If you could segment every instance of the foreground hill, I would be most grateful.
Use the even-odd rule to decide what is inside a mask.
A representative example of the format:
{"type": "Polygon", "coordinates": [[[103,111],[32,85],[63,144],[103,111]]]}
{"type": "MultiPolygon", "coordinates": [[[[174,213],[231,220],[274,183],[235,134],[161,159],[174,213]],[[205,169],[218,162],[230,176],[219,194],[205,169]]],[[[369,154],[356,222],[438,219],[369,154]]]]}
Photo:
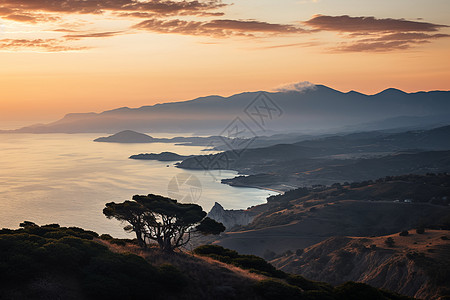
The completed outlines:
{"type": "MultiPolygon", "coordinates": [[[[220,134],[238,115],[248,126],[261,130],[298,131],[300,127],[304,131],[329,130],[346,126],[354,126],[361,123],[374,122],[380,122],[376,125],[372,125],[370,129],[380,129],[382,119],[406,116],[412,117],[416,116],[429,117],[428,124],[436,124],[436,115],[447,116],[438,120],[449,121],[450,105],[450,92],[442,91],[407,93],[394,89],[389,89],[374,95],[366,95],[355,92],[344,93],[322,85],[317,85],[307,90],[287,92],[268,93],[254,92],[237,94],[229,97],[211,96],[194,99],[189,101],[159,104],[137,108],[131,108],[125,107],[100,113],[88,113],[68,114],[62,119],[52,123],[31,126],[20,129],[14,132],[39,133],[51,133],[60,132],[64,133],[95,132],[115,132],[127,129],[146,132],[201,132],[211,134],[220,134]],[[254,117],[257,106],[267,105],[273,115],[267,128],[260,128],[254,121],[259,122],[254,117]]],[[[395,123],[395,127],[413,126],[417,124],[417,120],[405,118],[395,123]]]]}
{"type": "Polygon", "coordinates": [[[164,254],[153,248],[143,250],[137,247],[133,241],[114,239],[107,235],[99,236],[94,232],[73,227],[65,228],[56,224],[40,226],[24,221],[22,229],[15,230],[5,229],[0,230],[0,275],[2,279],[0,283],[0,299],[172,299],[289,299],[308,300],[321,299],[338,300],[355,299],[406,300],[410,298],[374,288],[364,284],[350,282],[336,287],[324,283],[314,282],[297,275],[292,275],[278,270],[259,257],[242,255],[233,251],[218,247],[205,246],[195,249],[196,256],[186,253],[164,254]]]}
{"type": "Polygon", "coordinates": [[[394,291],[421,299],[438,299],[445,296],[450,297],[449,283],[450,273],[450,231],[440,230],[427,230],[422,235],[411,230],[407,236],[396,234],[387,236],[358,238],[354,237],[334,237],[307,248],[302,252],[282,257],[271,262],[283,271],[302,275],[315,280],[325,281],[334,284],[340,284],[349,280],[353,281],[364,282],[377,287],[394,291]],[[394,243],[385,244],[388,238],[392,239],[394,243]]]}

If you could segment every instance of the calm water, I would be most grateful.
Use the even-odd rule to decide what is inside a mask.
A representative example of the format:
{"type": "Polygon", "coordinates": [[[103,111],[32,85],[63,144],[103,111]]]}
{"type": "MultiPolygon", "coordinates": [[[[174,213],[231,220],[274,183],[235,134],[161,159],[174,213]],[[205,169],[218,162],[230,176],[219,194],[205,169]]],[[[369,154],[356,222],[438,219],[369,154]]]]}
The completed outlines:
{"type": "Polygon", "coordinates": [[[203,147],[178,146],[171,144],[117,144],[92,142],[99,134],[0,134],[0,227],[16,228],[21,221],[28,220],[39,224],[58,223],[64,226],[77,226],[103,233],[109,233],[118,237],[126,236],[119,221],[106,219],[102,213],[105,202],[120,202],[131,199],[132,195],[153,193],[173,197],[177,184],[174,178],[179,179],[187,178],[194,179],[192,186],[180,184],[179,199],[189,195],[207,211],[218,201],[227,209],[239,209],[262,203],[272,192],[250,188],[237,188],[221,184],[219,179],[234,177],[237,173],[230,171],[215,171],[211,174],[200,171],[189,171],[176,168],[170,163],[153,161],[128,160],[129,155],[140,153],[170,151],[185,155],[200,154],[203,147]]]}

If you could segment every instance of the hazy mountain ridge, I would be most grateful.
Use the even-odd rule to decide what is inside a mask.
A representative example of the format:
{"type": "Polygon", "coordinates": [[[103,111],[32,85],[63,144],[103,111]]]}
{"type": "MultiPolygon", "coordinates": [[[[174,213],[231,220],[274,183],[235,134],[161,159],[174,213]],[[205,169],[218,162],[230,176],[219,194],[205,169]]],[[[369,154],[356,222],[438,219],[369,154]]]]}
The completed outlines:
{"type": "MultiPolygon", "coordinates": [[[[363,123],[380,121],[384,119],[405,116],[420,116],[448,114],[450,119],[450,91],[439,91],[408,93],[393,89],[389,89],[374,95],[369,95],[353,92],[344,93],[318,84],[315,88],[300,92],[295,91],[285,92],[266,93],[275,104],[282,110],[283,114],[280,118],[270,120],[270,130],[300,130],[307,131],[328,130],[345,126],[352,126],[363,123]]],[[[92,113],[68,114],[62,119],[49,124],[30,126],[19,129],[13,132],[43,133],[56,132],[76,133],[81,132],[115,132],[127,129],[148,132],[208,132],[213,135],[221,132],[230,122],[238,116],[245,118],[245,110],[262,92],[245,92],[228,97],[214,96],[203,97],[188,101],[159,104],[137,108],[124,107],[99,113],[92,113]]],[[[257,127],[248,117],[245,121],[257,127]]]]}

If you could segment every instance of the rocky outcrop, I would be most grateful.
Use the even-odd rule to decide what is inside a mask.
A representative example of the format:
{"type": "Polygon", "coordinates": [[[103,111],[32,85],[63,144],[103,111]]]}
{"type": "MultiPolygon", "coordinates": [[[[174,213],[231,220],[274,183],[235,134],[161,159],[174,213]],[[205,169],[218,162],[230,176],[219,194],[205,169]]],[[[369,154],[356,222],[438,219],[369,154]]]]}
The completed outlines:
{"type": "Polygon", "coordinates": [[[216,202],[215,204],[208,214],[208,218],[209,217],[221,223],[226,227],[227,231],[236,226],[247,225],[253,221],[255,214],[246,210],[225,210],[220,204],[216,202]]]}

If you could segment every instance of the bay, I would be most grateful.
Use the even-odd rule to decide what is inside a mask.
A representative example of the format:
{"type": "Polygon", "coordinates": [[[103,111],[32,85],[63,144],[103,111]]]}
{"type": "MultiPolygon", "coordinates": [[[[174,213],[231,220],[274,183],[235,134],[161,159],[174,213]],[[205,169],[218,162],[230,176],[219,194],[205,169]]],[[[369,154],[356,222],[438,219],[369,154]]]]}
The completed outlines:
{"type": "MultiPolygon", "coordinates": [[[[273,192],[251,188],[239,188],[221,184],[219,180],[236,176],[235,171],[203,171],[183,170],[175,167],[173,162],[144,161],[127,159],[130,155],[142,153],[157,153],[169,151],[184,155],[202,154],[203,147],[184,146],[164,143],[138,144],[97,143],[92,141],[100,134],[0,134],[0,228],[17,228],[19,223],[26,220],[41,224],[57,223],[63,226],[76,226],[102,233],[108,233],[116,237],[124,237],[129,236],[122,229],[124,225],[117,221],[108,219],[101,213],[106,202],[120,202],[131,199],[133,195],[150,193],[173,197],[183,202],[194,202],[202,206],[207,212],[217,201],[227,209],[240,209],[263,203],[273,192]]],[[[171,137],[162,134],[153,137],[171,137]]]]}

